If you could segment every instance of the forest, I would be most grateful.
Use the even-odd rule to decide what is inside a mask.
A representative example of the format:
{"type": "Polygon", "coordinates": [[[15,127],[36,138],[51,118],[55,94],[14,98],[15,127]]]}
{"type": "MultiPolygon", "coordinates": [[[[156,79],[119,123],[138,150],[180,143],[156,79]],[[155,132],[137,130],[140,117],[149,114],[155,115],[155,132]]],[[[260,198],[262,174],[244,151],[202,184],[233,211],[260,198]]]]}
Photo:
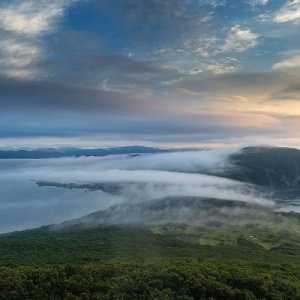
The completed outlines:
{"type": "MultiPolygon", "coordinates": [[[[237,230],[235,239],[228,243],[221,242],[214,245],[197,243],[193,238],[189,238],[191,229],[181,225],[171,224],[165,226],[152,228],[145,226],[100,226],[93,228],[85,228],[78,226],[58,230],[48,226],[37,229],[0,235],[0,299],[183,299],[300,299],[300,253],[298,245],[290,245],[286,242],[277,247],[266,249],[245,235],[244,229],[237,230]],[[183,236],[182,231],[188,232],[183,236]]],[[[287,232],[281,232],[281,237],[270,232],[268,237],[276,244],[287,232]]],[[[208,230],[193,228],[201,234],[205,234],[208,230]]],[[[219,238],[224,230],[219,229],[219,238]]],[[[291,243],[296,242],[291,236],[291,243]]],[[[226,230],[228,236],[231,232],[226,230]]]]}

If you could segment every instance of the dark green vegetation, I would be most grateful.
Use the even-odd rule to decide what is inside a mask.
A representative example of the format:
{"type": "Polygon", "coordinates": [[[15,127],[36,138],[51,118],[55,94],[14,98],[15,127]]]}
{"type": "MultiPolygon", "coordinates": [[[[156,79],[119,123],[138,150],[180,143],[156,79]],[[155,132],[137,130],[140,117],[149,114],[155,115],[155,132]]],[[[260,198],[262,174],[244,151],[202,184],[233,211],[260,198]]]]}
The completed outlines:
{"type": "Polygon", "coordinates": [[[234,179],[251,183],[261,186],[268,187],[274,189],[283,189],[300,188],[300,150],[291,148],[269,147],[248,147],[230,157],[230,162],[235,166],[225,173],[224,176],[234,179]]]}
{"type": "MultiPolygon", "coordinates": [[[[182,240],[181,235],[183,230],[192,230],[181,226],[171,225],[161,229],[165,234],[155,234],[147,227],[101,227],[88,229],[74,228],[57,231],[48,227],[1,236],[0,265],[0,299],[299,299],[300,295],[300,253],[286,254],[280,249],[267,250],[241,235],[229,245],[220,244],[213,246],[201,245],[190,240],[182,240]]],[[[206,231],[200,228],[199,234],[206,231]]]]}
{"type": "Polygon", "coordinates": [[[294,266],[287,264],[272,265],[267,263],[253,263],[233,261],[227,262],[220,260],[211,260],[204,262],[196,260],[178,261],[155,260],[146,262],[105,262],[97,264],[73,265],[34,267],[19,267],[15,269],[0,268],[0,272],[2,276],[0,295],[1,299],[134,299],[138,300],[145,299],[160,299],[164,300],[173,299],[183,300],[202,299],[299,299],[300,289],[298,279],[300,275],[298,266],[294,266]]]}
{"type": "MultiPolygon", "coordinates": [[[[0,299],[164,299],[300,299],[300,219],[298,214],[276,214],[265,208],[265,219],[260,221],[256,220],[252,222],[243,218],[226,226],[211,222],[205,226],[189,226],[182,223],[172,223],[140,225],[135,224],[119,225],[99,225],[80,220],[65,223],[60,226],[50,226],[0,236],[0,299]]],[[[171,208],[173,213],[177,210],[202,210],[205,206],[208,211],[214,209],[214,213],[224,211],[225,203],[229,210],[240,209],[248,209],[254,213],[259,207],[241,203],[237,207],[231,202],[208,199],[204,200],[193,198],[182,199],[178,198],[168,198],[142,206],[137,210],[140,214],[145,207],[158,213],[171,208]]],[[[102,213],[110,215],[114,209],[102,213]]]]}

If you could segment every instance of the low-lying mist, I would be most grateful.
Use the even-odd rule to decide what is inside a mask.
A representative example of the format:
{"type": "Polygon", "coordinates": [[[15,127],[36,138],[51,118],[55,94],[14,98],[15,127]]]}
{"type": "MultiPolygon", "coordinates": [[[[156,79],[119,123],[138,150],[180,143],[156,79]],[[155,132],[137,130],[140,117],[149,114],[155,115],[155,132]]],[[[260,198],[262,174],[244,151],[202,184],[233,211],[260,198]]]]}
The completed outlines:
{"type": "Polygon", "coordinates": [[[114,204],[127,202],[136,203],[149,201],[169,197],[185,197],[214,198],[239,201],[273,207],[274,203],[260,195],[255,187],[244,183],[208,174],[220,175],[225,171],[235,167],[230,164],[229,157],[240,149],[220,149],[216,150],[189,151],[158,154],[128,155],[116,155],[101,157],[89,157],[30,160],[0,160],[0,180],[1,184],[0,221],[2,232],[6,231],[30,228],[80,217],[89,213],[107,208],[114,204]],[[104,184],[118,187],[118,193],[109,193],[97,190],[66,188],[51,186],[38,186],[35,182],[91,184],[104,184]]]}
{"type": "Polygon", "coordinates": [[[80,224],[83,226],[91,227],[101,225],[132,224],[159,225],[178,224],[200,227],[232,228],[238,226],[261,228],[270,226],[275,227],[287,228],[292,224],[289,219],[279,214],[274,214],[270,208],[249,204],[244,202],[228,201],[195,197],[182,197],[169,197],[156,200],[140,202],[126,202],[122,204],[115,205],[106,210],[90,214],[77,220],[68,221],[53,227],[53,229],[59,229],[80,224]]]}

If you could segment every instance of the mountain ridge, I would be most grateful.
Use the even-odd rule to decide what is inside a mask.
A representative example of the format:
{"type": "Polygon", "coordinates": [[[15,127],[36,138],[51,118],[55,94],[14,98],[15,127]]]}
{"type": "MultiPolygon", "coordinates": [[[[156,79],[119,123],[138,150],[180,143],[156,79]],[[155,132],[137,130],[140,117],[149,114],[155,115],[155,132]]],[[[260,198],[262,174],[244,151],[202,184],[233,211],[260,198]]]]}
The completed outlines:
{"type": "Polygon", "coordinates": [[[91,156],[103,156],[121,154],[137,154],[141,153],[145,154],[156,153],[165,153],[176,150],[163,149],[143,146],[122,146],[124,147],[98,148],[87,148],[89,149],[81,148],[70,147],[56,148],[48,148],[26,149],[0,150],[0,159],[34,159],[57,158],[68,157],[91,156]]]}

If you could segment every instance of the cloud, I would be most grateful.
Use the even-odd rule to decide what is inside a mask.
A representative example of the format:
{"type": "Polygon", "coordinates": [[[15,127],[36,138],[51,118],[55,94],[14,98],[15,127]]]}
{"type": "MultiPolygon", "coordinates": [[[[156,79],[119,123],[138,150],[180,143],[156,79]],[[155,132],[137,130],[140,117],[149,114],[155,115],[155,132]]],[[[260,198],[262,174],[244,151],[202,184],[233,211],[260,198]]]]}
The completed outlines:
{"type": "Polygon", "coordinates": [[[299,68],[300,66],[300,55],[296,55],[294,56],[277,63],[273,65],[273,69],[276,70],[285,70],[299,68]]]}
{"type": "Polygon", "coordinates": [[[0,60],[0,64],[2,67],[1,73],[6,75],[9,77],[19,77],[21,78],[30,77],[38,71],[30,65],[40,57],[40,47],[30,41],[26,40],[19,40],[12,37],[3,38],[3,36],[1,40],[0,51],[1,55],[0,60]]]}
{"type": "Polygon", "coordinates": [[[242,28],[238,25],[234,25],[231,29],[226,38],[225,43],[224,45],[220,47],[220,51],[223,52],[243,52],[254,47],[258,44],[258,41],[259,35],[252,32],[250,28],[242,28]]]}
{"type": "Polygon", "coordinates": [[[294,100],[298,102],[300,99],[300,87],[299,83],[292,83],[292,82],[278,91],[274,92],[270,97],[270,100],[274,100],[276,101],[280,100],[289,101],[294,100]]]}
{"type": "Polygon", "coordinates": [[[209,64],[210,63],[203,65],[203,69],[206,71],[209,71],[216,74],[223,74],[233,72],[235,71],[235,67],[231,65],[227,65],[220,63],[215,63],[209,64]]]}
{"type": "MultiPolygon", "coordinates": [[[[181,78],[169,80],[170,81],[162,81],[161,84],[163,86],[176,85],[174,84],[178,83],[183,80],[182,76],[181,78]]],[[[192,73],[191,75],[193,75],[192,73]]]]}
{"type": "Polygon", "coordinates": [[[14,0],[12,1],[2,1],[0,5],[0,54],[1,72],[10,77],[34,77],[39,74],[39,70],[35,69],[33,65],[44,55],[43,43],[40,39],[42,35],[53,32],[56,28],[60,19],[68,7],[79,0],[57,0],[49,1],[45,0],[37,1],[30,0],[26,1],[14,0]]]}
{"type": "MultiPolygon", "coordinates": [[[[73,137],[93,136],[97,138],[147,141],[185,142],[194,140],[198,142],[221,140],[225,141],[235,137],[273,134],[278,128],[278,120],[266,112],[266,104],[271,95],[284,89],[291,76],[276,72],[247,72],[248,67],[255,71],[262,60],[267,67],[273,64],[274,70],[287,69],[296,61],[286,63],[293,57],[284,57],[284,61],[274,64],[272,54],[266,60],[263,51],[276,51],[263,46],[257,52],[243,53],[257,45],[259,41],[259,26],[256,22],[250,29],[249,8],[243,1],[243,14],[236,18],[237,9],[230,2],[207,0],[203,1],[143,0],[139,1],[123,0],[113,4],[110,0],[96,1],[71,1],[55,0],[29,1],[14,0],[0,2],[0,92],[1,106],[0,137],[73,137]],[[181,88],[198,95],[188,95],[178,92],[181,88]],[[256,62],[250,65],[248,60],[249,56],[256,62]],[[262,115],[255,111],[265,111],[262,115]],[[81,22],[85,17],[87,22],[81,22]]],[[[280,110],[278,106],[273,106],[268,109],[280,110]]],[[[254,1],[263,4],[267,1],[254,1]]]]}
{"type": "Polygon", "coordinates": [[[292,1],[287,1],[280,10],[278,10],[275,14],[274,22],[278,23],[282,23],[293,22],[296,24],[298,24],[300,20],[300,0],[290,0],[292,1]]]}
{"type": "Polygon", "coordinates": [[[251,0],[247,1],[248,4],[252,6],[265,5],[267,5],[269,1],[270,0],[251,0]]]}
{"type": "Polygon", "coordinates": [[[201,74],[203,71],[203,69],[199,68],[195,68],[187,72],[187,74],[193,76],[201,74]]]}
{"type": "Polygon", "coordinates": [[[59,112],[64,111],[91,112],[103,114],[110,112],[129,112],[133,110],[139,111],[147,108],[147,104],[139,105],[138,101],[121,94],[114,92],[108,92],[93,88],[87,88],[62,84],[48,81],[41,81],[17,79],[10,79],[2,77],[0,81],[0,88],[1,94],[0,96],[2,109],[12,110],[16,112],[21,110],[30,112],[43,111],[47,110],[59,112]]]}
{"type": "MultiPolygon", "coordinates": [[[[86,56],[85,49],[70,54],[66,55],[64,61],[60,62],[53,60],[48,60],[45,65],[41,64],[41,67],[45,70],[49,69],[49,73],[53,73],[52,78],[71,85],[84,86],[89,86],[98,89],[99,81],[104,82],[104,88],[108,91],[126,91],[131,88],[140,85],[147,85],[149,81],[153,81],[170,77],[170,71],[166,68],[145,61],[137,60],[126,56],[105,54],[97,54],[98,49],[93,53],[86,56]]],[[[76,42],[79,43],[80,35],[79,35],[76,42]]],[[[87,42],[91,42],[89,39],[87,42]]]]}
{"type": "Polygon", "coordinates": [[[248,90],[252,93],[253,87],[249,83],[260,86],[263,91],[268,83],[268,78],[258,74],[246,76],[242,74],[232,75],[230,80],[228,76],[220,75],[205,79],[192,81],[184,79],[176,85],[183,85],[186,90],[190,91],[189,95],[177,89],[173,92],[157,92],[141,89],[134,89],[127,92],[114,92],[88,87],[73,86],[56,82],[0,78],[1,102],[0,137],[17,136],[75,136],[116,135],[114,139],[123,136],[122,140],[129,138],[133,140],[161,140],[170,141],[194,138],[198,141],[206,141],[210,138],[221,137],[225,140],[232,135],[238,136],[242,134],[255,133],[275,130],[276,121],[267,114],[263,115],[250,112],[246,113],[234,111],[228,107],[228,102],[232,106],[242,99],[249,98],[245,94],[248,90]],[[220,84],[224,90],[219,92],[214,92],[212,88],[218,88],[220,84]],[[226,91],[233,86],[237,91],[226,91]],[[185,106],[182,106],[182,99],[185,99],[185,106]]]}
{"type": "Polygon", "coordinates": [[[199,172],[215,172],[218,170],[222,171],[228,168],[228,159],[231,154],[235,153],[238,149],[232,148],[227,148],[225,149],[220,149],[197,151],[188,151],[168,153],[145,155],[141,155],[133,157],[128,157],[127,155],[119,156],[118,155],[100,158],[89,158],[83,157],[76,160],[71,159],[56,161],[55,168],[60,164],[64,167],[70,168],[72,162],[77,170],[82,164],[88,168],[94,168],[94,170],[99,170],[103,171],[120,169],[132,171],[141,170],[150,170],[194,173],[199,172]]]}
{"type": "MultiPolygon", "coordinates": [[[[174,153],[151,154],[135,156],[125,155],[114,155],[103,157],[88,157],[34,160],[0,160],[0,191],[1,195],[0,208],[0,232],[25,229],[81,217],[89,213],[105,209],[112,205],[129,201],[135,205],[141,204],[161,198],[177,196],[182,197],[190,196],[240,201],[273,207],[273,202],[267,200],[260,196],[253,187],[240,182],[206,174],[212,172],[221,176],[222,171],[232,167],[227,159],[239,149],[217,149],[215,150],[178,152],[174,153]],[[85,192],[85,189],[67,189],[48,186],[36,186],[35,181],[50,181],[64,183],[73,183],[86,184],[101,183],[118,191],[117,195],[112,195],[101,191],[85,192]]],[[[206,211],[202,210],[202,216],[206,217],[206,211]]]]}
{"type": "MultiPolygon", "coordinates": [[[[118,20],[121,24],[122,28],[126,33],[129,39],[140,48],[147,52],[159,49],[168,47],[168,45],[181,44],[185,39],[187,35],[190,36],[196,30],[198,34],[206,29],[197,25],[199,20],[206,16],[204,8],[200,5],[189,1],[171,0],[159,1],[161,0],[141,0],[139,1],[125,0],[114,4],[118,9],[118,20]],[[152,34],[155,30],[155,35],[152,34]]],[[[110,7],[111,1],[106,0],[99,3],[101,11],[110,7]]]]}
{"type": "MultiPolygon", "coordinates": [[[[213,9],[219,5],[222,1],[200,1],[197,3],[194,1],[178,1],[168,0],[164,1],[154,0],[144,0],[138,1],[124,0],[117,3],[117,9],[115,11],[118,17],[118,26],[122,28],[123,33],[128,46],[128,52],[133,57],[138,57],[143,60],[147,61],[159,66],[179,71],[183,70],[188,72],[195,68],[195,64],[198,65],[197,59],[201,56],[208,57],[212,52],[211,48],[215,45],[216,38],[212,33],[210,26],[215,22],[213,9]]],[[[101,11],[105,10],[110,7],[110,1],[105,1],[100,3],[101,11]]],[[[160,81],[170,81],[175,78],[167,78],[160,81]]]]}
{"type": "Polygon", "coordinates": [[[120,156],[96,157],[69,158],[33,161],[22,161],[17,169],[7,170],[0,178],[5,179],[42,181],[66,183],[92,183],[113,184],[121,187],[122,191],[121,195],[127,199],[133,199],[137,201],[142,201],[173,196],[193,196],[224,199],[257,203],[268,206],[273,203],[256,195],[250,186],[234,180],[202,174],[212,172],[216,174],[230,167],[228,160],[229,155],[234,153],[237,149],[220,149],[220,150],[144,155],[133,157],[125,155],[120,156]]]}
{"type": "Polygon", "coordinates": [[[296,76],[282,72],[276,72],[272,71],[264,72],[237,72],[230,72],[218,74],[214,76],[208,76],[200,78],[195,77],[191,77],[180,82],[179,86],[188,90],[201,93],[210,92],[214,92],[225,97],[229,95],[238,95],[255,100],[252,98],[260,99],[267,96],[279,87],[283,86],[290,81],[298,80],[296,76]]]}
{"type": "Polygon", "coordinates": [[[60,0],[46,1],[48,0],[35,1],[29,0],[25,2],[16,0],[14,1],[3,2],[2,7],[0,7],[0,25],[4,30],[12,32],[18,34],[23,34],[33,36],[39,35],[45,32],[53,31],[53,26],[55,26],[58,18],[60,18],[64,13],[65,8],[69,5],[76,2],[76,0],[60,0]]]}
{"type": "MultiPolygon", "coordinates": [[[[216,141],[226,143],[230,137],[239,138],[255,134],[260,135],[266,135],[277,131],[278,120],[268,114],[250,113],[187,113],[183,114],[161,113],[148,113],[147,117],[143,112],[143,117],[139,116],[137,110],[133,106],[134,111],[121,111],[112,107],[102,111],[96,105],[94,108],[90,105],[83,115],[83,108],[73,112],[62,109],[57,111],[51,107],[44,112],[43,110],[24,115],[24,111],[10,113],[1,112],[0,127],[0,134],[1,138],[10,137],[19,137],[22,143],[22,138],[37,137],[70,137],[77,138],[79,144],[82,139],[89,137],[99,141],[108,140],[114,141],[119,140],[126,141],[127,144],[132,144],[132,141],[147,141],[165,143],[185,142],[202,143],[216,141]],[[45,118],[49,121],[44,122],[45,118]]],[[[159,111],[159,106],[155,108],[159,111]]]]}

